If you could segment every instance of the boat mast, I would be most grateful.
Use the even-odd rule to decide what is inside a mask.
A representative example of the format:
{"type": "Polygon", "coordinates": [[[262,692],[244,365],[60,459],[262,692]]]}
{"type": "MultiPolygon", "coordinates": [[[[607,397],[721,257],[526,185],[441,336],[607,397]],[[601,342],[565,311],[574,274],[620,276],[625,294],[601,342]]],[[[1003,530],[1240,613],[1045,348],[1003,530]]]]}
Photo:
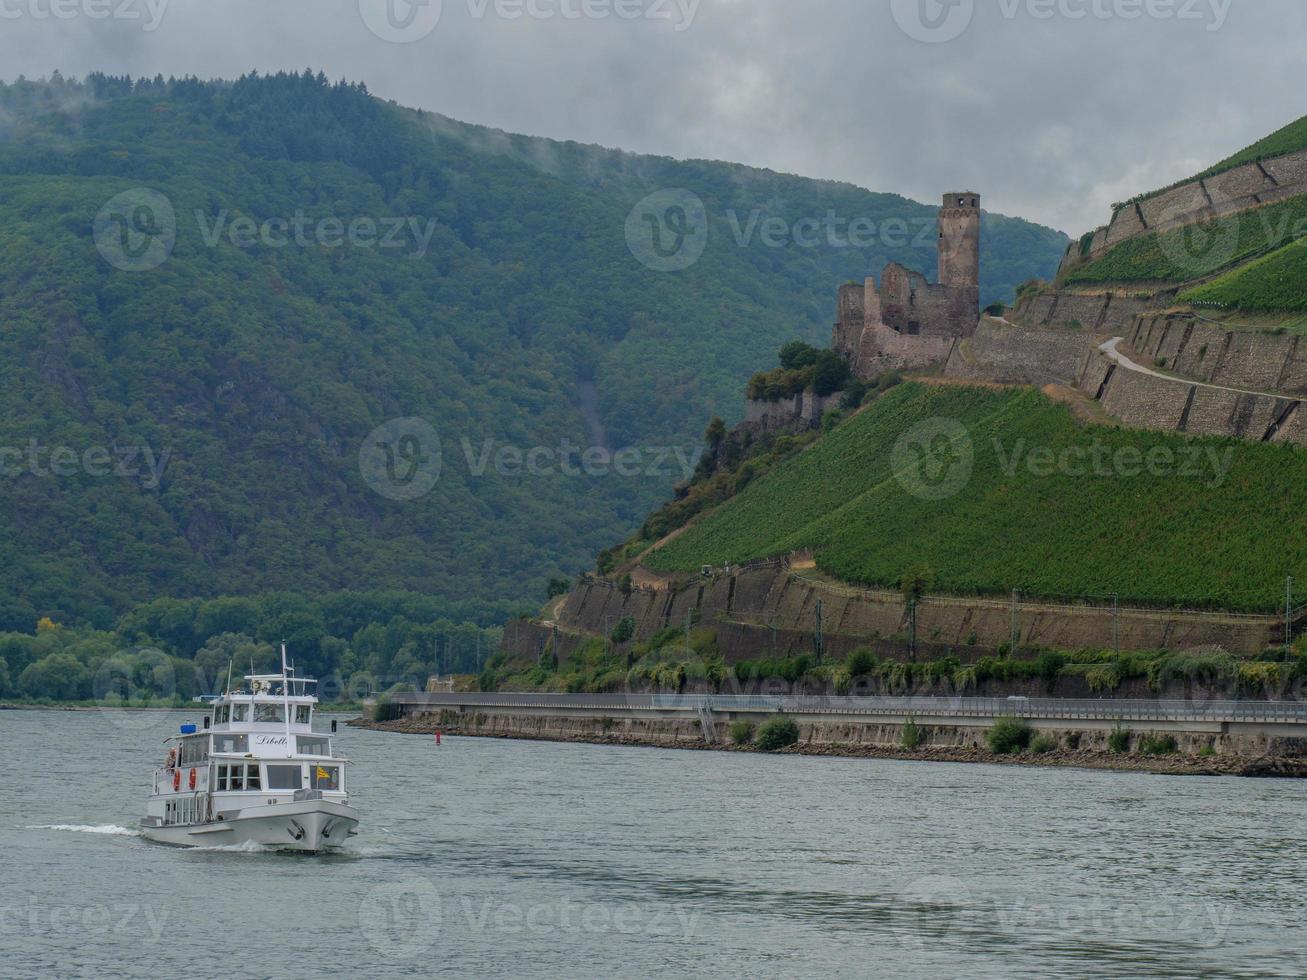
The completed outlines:
{"type": "Polygon", "coordinates": [[[291,739],[291,732],[289,690],[289,681],[287,671],[287,659],[286,644],[284,639],[281,644],[282,675],[283,685],[283,695],[285,724],[288,752],[292,744],[291,739]]]}

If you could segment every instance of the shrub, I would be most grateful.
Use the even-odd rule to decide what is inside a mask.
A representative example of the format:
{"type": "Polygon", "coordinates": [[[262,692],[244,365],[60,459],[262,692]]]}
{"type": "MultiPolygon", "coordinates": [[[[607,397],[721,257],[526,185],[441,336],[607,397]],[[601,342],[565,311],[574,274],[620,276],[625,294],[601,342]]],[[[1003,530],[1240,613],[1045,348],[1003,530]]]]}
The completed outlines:
{"type": "Polygon", "coordinates": [[[794,744],[799,740],[799,732],[797,724],[791,719],[782,715],[769,720],[757,731],[756,746],[763,751],[776,751],[794,744]]]}
{"type": "MultiPolygon", "coordinates": [[[[855,678],[865,676],[875,670],[879,661],[874,652],[865,648],[860,648],[851,653],[846,662],[846,667],[850,676],[855,678]]],[[[1307,665],[1307,654],[1303,659],[1307,665]]]]}
{"type": "Polygon", "coordinates": [[[1118,754],[1123,754],[1129,751],[1131,737],[1129,731],[1119,726],[1113,730],[1108,739],[1108,746],[1111,751],[1118,754]]]}
{"type": "Polygon", "coordinates": [[[1146,755],[1150,756],[1175,754],[1178,750],[1178,743],[1173,735],[1160,735],[1153,733],[1143,738],[1140,743],[1140,750],[1146,755]]]}
{"type": "Polygon", "coordinates": [[[1030,750],[1035,754],[1041,755],[1050,753],[1058,749],[1058,741],[1053,736],[1042,734],[1033,739],[1030,745],[1030,750]]]}
{"type": "Polygon", "coordinates": [[[630,617],[623,617],[616,625],[612,631],[611,636],[612,641],[616,644],[622,644],[631,640],[634,636],[636,624],[634,619],[630,617]]]}
{"type": "Polygon", "coordinates": [[[901,742],[902,747],[909,750],[915,750],[921,745],[922,737],[918,727],[911,715],[907,720],[902,729],[901,742]]]}
{"type": "Polygon", "coordinates": [[[1029,747],[1032,736],[1032,729],[1026,721],[1013,717],[1004,717],[998,719],[987,734],[987,741],[994,754],[1016,754],[1029,747]]]}
{"type": "Polygon", "coordinates": [[[1065,736],[1065,741],[1068,748],[1074,751],[1079,749],[1082,735],[1077,731],[1075,732],[1068,732],[1065,736]]]}
{"type": "Polygon", "coordinates": [[[398,709],[387,694],[381,694],[374,702],[372,710],[372,721],[377,722],[385,722],[395,720],[398,716],[398,709]]]}
{"type": "Polygon", "coordinates": [[[747,745],[753,742],[756,728],[755,724],[751,721],[741,720],[732,723],[729,730],[731,741],[737,745],[747,745]]]}
{"type": "Polygon", "coordinates": [[[1053,687],[1062,669],[1068,661],[1064,654],[1053,652],[1044,652],[1034,662],[1034,669],[1049,689],[1053,687]]]}
{"type": "Polygon", "coordinates": [[[1197,754],[1199,757],[1208,758],[1215,756],[1216,751],[1213,745],[1207,745],[1200,749],[1197,754]]]}

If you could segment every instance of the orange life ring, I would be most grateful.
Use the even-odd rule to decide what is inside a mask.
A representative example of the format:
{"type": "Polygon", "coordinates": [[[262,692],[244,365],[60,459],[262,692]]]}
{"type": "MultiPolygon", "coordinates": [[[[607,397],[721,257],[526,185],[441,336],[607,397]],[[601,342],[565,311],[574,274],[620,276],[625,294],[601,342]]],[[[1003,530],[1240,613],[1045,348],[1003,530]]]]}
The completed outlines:
{"type": "Polygon", "coordinates": [[[174,771],[173,786],[173,791],[179,791],[181,783],[181,772],[179,769],[174,771]]]}
{"type": "Polygon", "coordinates": [[[196,788],[197,780],[197,772],[195,768],[191,768],[189,772],[189,787],[192,791],[196,788]]]}

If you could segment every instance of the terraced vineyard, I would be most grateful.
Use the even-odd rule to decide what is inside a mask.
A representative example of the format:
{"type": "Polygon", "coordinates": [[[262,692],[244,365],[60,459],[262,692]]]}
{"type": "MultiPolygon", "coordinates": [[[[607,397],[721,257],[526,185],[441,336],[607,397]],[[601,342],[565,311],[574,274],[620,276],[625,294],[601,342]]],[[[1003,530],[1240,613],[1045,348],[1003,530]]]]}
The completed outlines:
{"type": "Polygon", "coordinates": [[[1003,594],[1015,588],[1037,595],[1120,595],[1123,601],[1270,612],[1283,602],[1285,574],[1307,581],[1307,537],[1299,533],[1307,506],[1307,455],[1293,448],[1082,425],[1061,405],[1032,390],[926,386],[914,383],[897,388],[655,551],[646,562],[657,571],[684,571],[813,548],[820,569],[848,582],[895,587],[915,565],[929,568],[934,590],[967,594],[1003,594]]]}
{"type": "Polygon", "coordinates": [[[1180,299],[1197,304],[1211,304],[1227,309],[1255,312],[1307,312],[1307,292],[1303,289],[1307,280],[1307,240],[1301,240],[1226,274],[1211,282],[1181,294],[1180,299]]]}
{"type": "Polygon", "coordinates": [[[1307,221],[1307,195],[1205,224],[1158,233],[1145,234],[1123,242],[1096,259],[1076,269],[1067,276],[1067,284],[1120,282],[1189,281],[1283,247],[1292,241],[1299,222],[1307,221]],[[1237,226],[1237,238],[1231,239],[1237,226]]]}

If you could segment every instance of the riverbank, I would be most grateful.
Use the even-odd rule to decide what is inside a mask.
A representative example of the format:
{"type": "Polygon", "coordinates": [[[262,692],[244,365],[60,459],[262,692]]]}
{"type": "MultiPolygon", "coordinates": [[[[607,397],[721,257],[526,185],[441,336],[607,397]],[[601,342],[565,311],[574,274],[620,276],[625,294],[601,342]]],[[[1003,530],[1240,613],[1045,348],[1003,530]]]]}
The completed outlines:
{"type": "MultiPolygon", "coordinates": [[[[1039,730],[1056,746],[1037,752],[1028,749],[1017,754],[996,754],[985,742],[986,729],[957,726],[913,726],[920,743],[916,748],[905,748],[903,726],[890,724],[833,724],[797,719],[799,742],[770,754],[1092,769],[1173,775],[1307,778],[1307,754],[1297,740],[1214,734],[1192,734],[1175,736],[1176,751],[1149,755],[1139,748],[1150,732],[1128,732],[1124,752],[1111,748],[1113,730],[1043,727],[1039,730]]],[[[734,745],[724,731],[708,741],[698,721],[681,718],[619,719],[443,711],[381,722],[360,717],[347,722],[349,726],[399,734],[432,736],[438,728],[443,735],[631,747],[649,747],[742,753],[761,752],[754,745],[734,745]]]]}

